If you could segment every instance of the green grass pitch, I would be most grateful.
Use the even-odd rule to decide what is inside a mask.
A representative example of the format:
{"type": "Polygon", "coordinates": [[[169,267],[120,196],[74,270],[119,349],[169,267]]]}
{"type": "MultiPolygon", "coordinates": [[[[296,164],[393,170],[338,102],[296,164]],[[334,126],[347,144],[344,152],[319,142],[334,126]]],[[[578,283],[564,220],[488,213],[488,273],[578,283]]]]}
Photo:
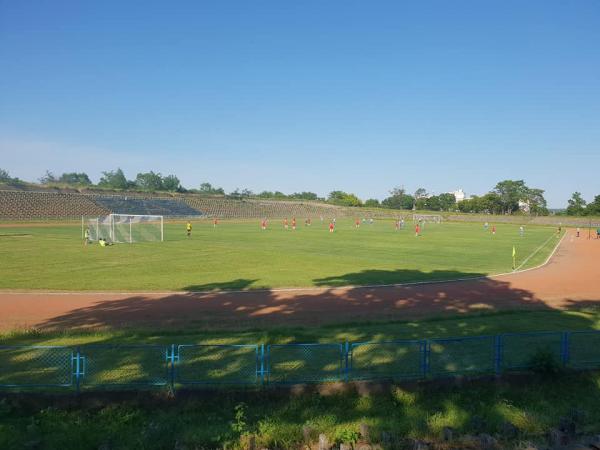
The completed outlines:
{"type": "Polygon", "coordinates": [[[76,225],[26,226],[0,228],[0,260],[2,264],[1,289],[102,290],[143,291],[178,290],[249,289],[297,287],[363,285],[442,280],[502,273],[512,271],[512,249],[515,245],[517,265],[526,268],[536,266],[545,260],[559,241],[554,228],[528,226],[523,237],[519,236],[519,225],[498,223],[495,236],[481,224],[469,223],[426,224],[420,237],[415,237],[413,224],[408,222],[404,229],[396,231],[392,220],[381,220],[355,228],[353,219],[338,220],[334,234],[328,232],[327,223],[322,224],[317,220],[309,227],[301,223],[295,231],[283,228],[281,221],[271,221],[267,230],[261,230],[259,221],[222,221],[215,229],[209,221],[195,221],[191,238],[186,238],[185,223],[165,223],[165,241],[131,244],[117,244],[104,249],[95,243],[84,248],[81,238],[81,227],[76,225]]]}

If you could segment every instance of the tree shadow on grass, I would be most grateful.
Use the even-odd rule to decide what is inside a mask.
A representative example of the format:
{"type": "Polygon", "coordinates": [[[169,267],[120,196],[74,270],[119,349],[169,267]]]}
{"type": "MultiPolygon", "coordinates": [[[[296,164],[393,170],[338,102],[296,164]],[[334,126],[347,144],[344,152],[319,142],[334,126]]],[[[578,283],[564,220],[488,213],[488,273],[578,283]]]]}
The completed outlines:
{"type": "MultiPolygon", "coordinates": [[[[84,305],[68,296],[64,298],[65,305],[60,312],[40,318],[33,326],[40,330],[89,329],[131,327],[136,328],[147,327],[169,329],[223,330],[262,329],[269,327],[312,326],[350,322],[410,320],[435,317],[525,309],[554,310],[551,306],[528,290],[514,288],[510,282],[484,277],[477,273],[439,271],[423,274],[418,271],[387,271],[377,270],[346,274],[315,280],[315,283],[329,286],[320,289],[280,290],[243,290],[257,281],[252,279],[238,279],[227,282],[188,286],[188,292],[164,294],[102,294],[92,300],[86,298],[84,305]],[[415,279],[421,276],[446,278],[450,275],[455,278],[469,278],[465,281],[399,285],[382,287],[331,287],[330,285],[349,285],[369,280],[379,282],[401,278],[415,279]],[[233,293],[222,289],[237,289],[233,293]]],[[[588,300],[595,305],[600,301],[588,300]]]]}
{"type": "MultiPolygon", "coordinates": [[[[86,306],[79,306],[39,322],[36,326],[43,330],[118,328],[125,327],[195,331],[218,330],[225,338],[232,337],[231,342],[254,345],[260,339],[255,335],[247,337],[235,330],[251,327],[258,329],[269,326],[282,327],[279,337],[288,342],[301,339],[290,326],[329,325],[313,332],[311,339],[326,342],[399,339],[408,337],[394,332],[394,324],[386,326],[384,321],[421,319],[427,317],[465,317],[454,322],[453,329],[444,329],[447,325],[443,322],[421,329],[423,322],[415,322],[414,338],[483,334],[490,333],[489,325],[475,326],[465,319],[473,312],[495,312],[520,309],[554,310],[528,290],[512,288],[509,282],[487,278],[469,281],[383,287],[330,288],[300,291],[188,292],[162,295],[138,295],[106,294],[86,306]],[[347,322],[354,322],[346,326],[339,325],[332,332],[328,327],[347,322]],[[315,338],[322,329],[328,336],[315,338]]],[[[85,383],[113,381],[136,382],[165,377],[166,362],[164,356],[167,343],[186,344],[181,337],[172,334],[162,341],[163,349],[83,349],[88,365],[85,383]]],[[[495,427],[506,418],[502,409],[487,411],[489,406],[494,407],[495,391],[483,392],[490,401],[478,408],[477,396],[452,397],[452,392],[441,391],[434,401],[419,401],[422,414],[406,422],[406,428],[419,427],[425,432],[439,432],[440,423],[423,422],[423,418],[439,414],[450,419],[458,417],[458,421],[448,423],[458,429],[470,431],[469,419],[474,415],[480,415],[495,427]]],[[[217,371],[225,376],[233,373],[247,361],[251,370],[256,359],[253,353],[223,353],[223,349],[207,349],[206,354],[198,351],[183,358],[179,364],[191,363],[195,357],[202,369],[194,375],[207,378],[206,373],[217,371]]],[[[330,373],[332,365],[339,364],[339,354],[329,349],[327,354],[316,350],[313,358],[306,361],[295,352],[285,351],[281,354],[280,366],[272,365],[270,369],[290,378],[309,367],[316,373],[330,373]]],[[[336,423],[366,418],[379,430],[389,429],[396,422],[384,420],[376,408],[344,408],[333,411],[338,402],[335,398],[327,410],[336,423]]],[[[571,314],[569,326],[580,329],[594,329],[596,324],[585,317],[571,314]]],[[[118,344],[120,339],[109,334],[94,341],[99,344],[118,344]]],[[[337,276],[333,281],[346,282],[362,278],[364,273],[337,276]]],[[[255,280],[237,279],[219,286],[250,286],[255,280]]],[[[600,303],[597,299],[573,303],[572,307],[583,304],[586,308],[597,307],[600,303]]],[[[283,410],[277,414],[271,405],[275,417],[293,422],[298,419],[295,415],[287,417],[283,410]]],[[[220,287],[216,284],[198,286],[204,291],[220,287]]],[[[348,396],[349,405],[359,404],[355,397],[348,396]]],[[[12,355],[8,355],[12,364],[23,364],[12,355]]],[[[376,270],[376,277],[384,278],[389,275],[376,270]]],[[[272,342],[272,335],[265,333],[267,343],[272,342]]],[[[147,342],[141,334],[136,343],[147,342]]],[[[391,413],[384,416],[397,417],[403,413],[391,413]]],[[[518,395],[507,394],[509,399],[519,399],[518,395]]],[[[428,398],[429,391],[416,393],[428,398]]],[[[478,276],[462,273],[460,278],[478,276]]],[[[390,277],[398,276],[398,271],[391,271],[390,277]]],[[[509,314],[500,319],[510,322],[509,314]]],[[[536,324],[538,330],[545,325],[536,324]]]]}
{"type": "Polygon", "coordinates": [[[184,286],[183,291],[194,292],[224,291],[241,290],[245,290],[250,288],[258,279],[245,279],[240,278],[225,282],[217,282],[193,285],[184,286]]]}
{"type": "Polygon", "coordinates": [[[372,269],[358,272],[353,272],[340,275],[316,279],[313,280],[316,286],[327,287],[358,286],[381,285],[389,284],[438,282],[442,281],[468,279],[473,279],[485,277],[486,273],[469,273],[453,270],[436,270],[429,272],[425,272],[417,270],[384,270],[372,269]]]}

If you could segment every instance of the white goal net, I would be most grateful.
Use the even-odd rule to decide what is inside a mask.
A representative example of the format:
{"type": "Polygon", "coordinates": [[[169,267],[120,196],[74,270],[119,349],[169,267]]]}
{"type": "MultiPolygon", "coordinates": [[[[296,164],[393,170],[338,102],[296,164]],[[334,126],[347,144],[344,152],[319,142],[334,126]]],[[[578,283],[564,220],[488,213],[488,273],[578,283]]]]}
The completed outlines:
{"type": "Polygon", "coordinates": [[[437,223],[441,223],[442,221],[442,216],[440,215],[418,214],[413,214],[413,222],[422,222],[437,223]]]}
{"type": "Polygon", "coordinates": [[[82,217],[82,233],[85,237],[85,231],[88,230],[88,239],[92,241],[96,241],[103,238],[112,243],[127,243],[164,241],[163,216],[146,215],[111,214],[107,216],[97,217],[82,217]]]}

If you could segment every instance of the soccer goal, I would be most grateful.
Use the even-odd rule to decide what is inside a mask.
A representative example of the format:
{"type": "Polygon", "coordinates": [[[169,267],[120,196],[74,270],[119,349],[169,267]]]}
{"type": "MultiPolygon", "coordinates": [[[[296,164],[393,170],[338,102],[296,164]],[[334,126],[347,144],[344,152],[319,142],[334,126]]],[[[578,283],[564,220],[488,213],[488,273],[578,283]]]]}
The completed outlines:
{"type": "Polygon", "coordinates": [[[97,217],[82,217],[82,238],[85,234],[85,230],[88,230],[89,240],[94,241],[103,238],[113,243],[127,243],[164,241],[163,216],[151,215],[111,214],[107,216],[97,217]]]}
{"type": "Polygon", "coordinates": [[[413,214],[413,222],[420,222],[437,223],[441,223],[442,221],[442,216],[440,215],[417,214],[416,214],[413,214]]]}

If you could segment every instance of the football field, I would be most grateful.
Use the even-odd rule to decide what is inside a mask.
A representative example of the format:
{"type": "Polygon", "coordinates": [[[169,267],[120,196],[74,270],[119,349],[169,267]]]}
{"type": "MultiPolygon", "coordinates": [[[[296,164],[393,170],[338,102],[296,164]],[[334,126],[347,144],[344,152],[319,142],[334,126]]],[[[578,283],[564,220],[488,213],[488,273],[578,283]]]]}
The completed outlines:
{"type": "Polygon", "coordinates": [[[425,223],[420,236],[416,238],[413,224],[408,221],[403,229],[396,230],[392,220],[376,220],[373,224],[363,223],[357,229],[351,219],[338,219],[334,233],[329,233],[327,220],[322,224],[316,219],[310,227],[300,223],[296,230],[285,229],[280,221],[271,221],[266,231],[262,230],[259,221],[222,221],[215,227],[208,221],[194,221],[192,236],[186,238],[185,223],[165,223],[165,241],[114,245],[102,248],[95,243],[83,246],[80,225],[41,224],[7,224],[0,228],[0,258],[3,275],[0,279],[0,289],[80,291],[124,291],[233,290],[387,284],[445,280],[492,275],[511,271],[513,267],[513,245],[516,251],[516,267],[522,269],[537,266],[545,261],[559,241],[555,228],[527,226],[524,235],[520,236],[518,224],[497,224],[495,236],[480,223],[425,223]]]}

